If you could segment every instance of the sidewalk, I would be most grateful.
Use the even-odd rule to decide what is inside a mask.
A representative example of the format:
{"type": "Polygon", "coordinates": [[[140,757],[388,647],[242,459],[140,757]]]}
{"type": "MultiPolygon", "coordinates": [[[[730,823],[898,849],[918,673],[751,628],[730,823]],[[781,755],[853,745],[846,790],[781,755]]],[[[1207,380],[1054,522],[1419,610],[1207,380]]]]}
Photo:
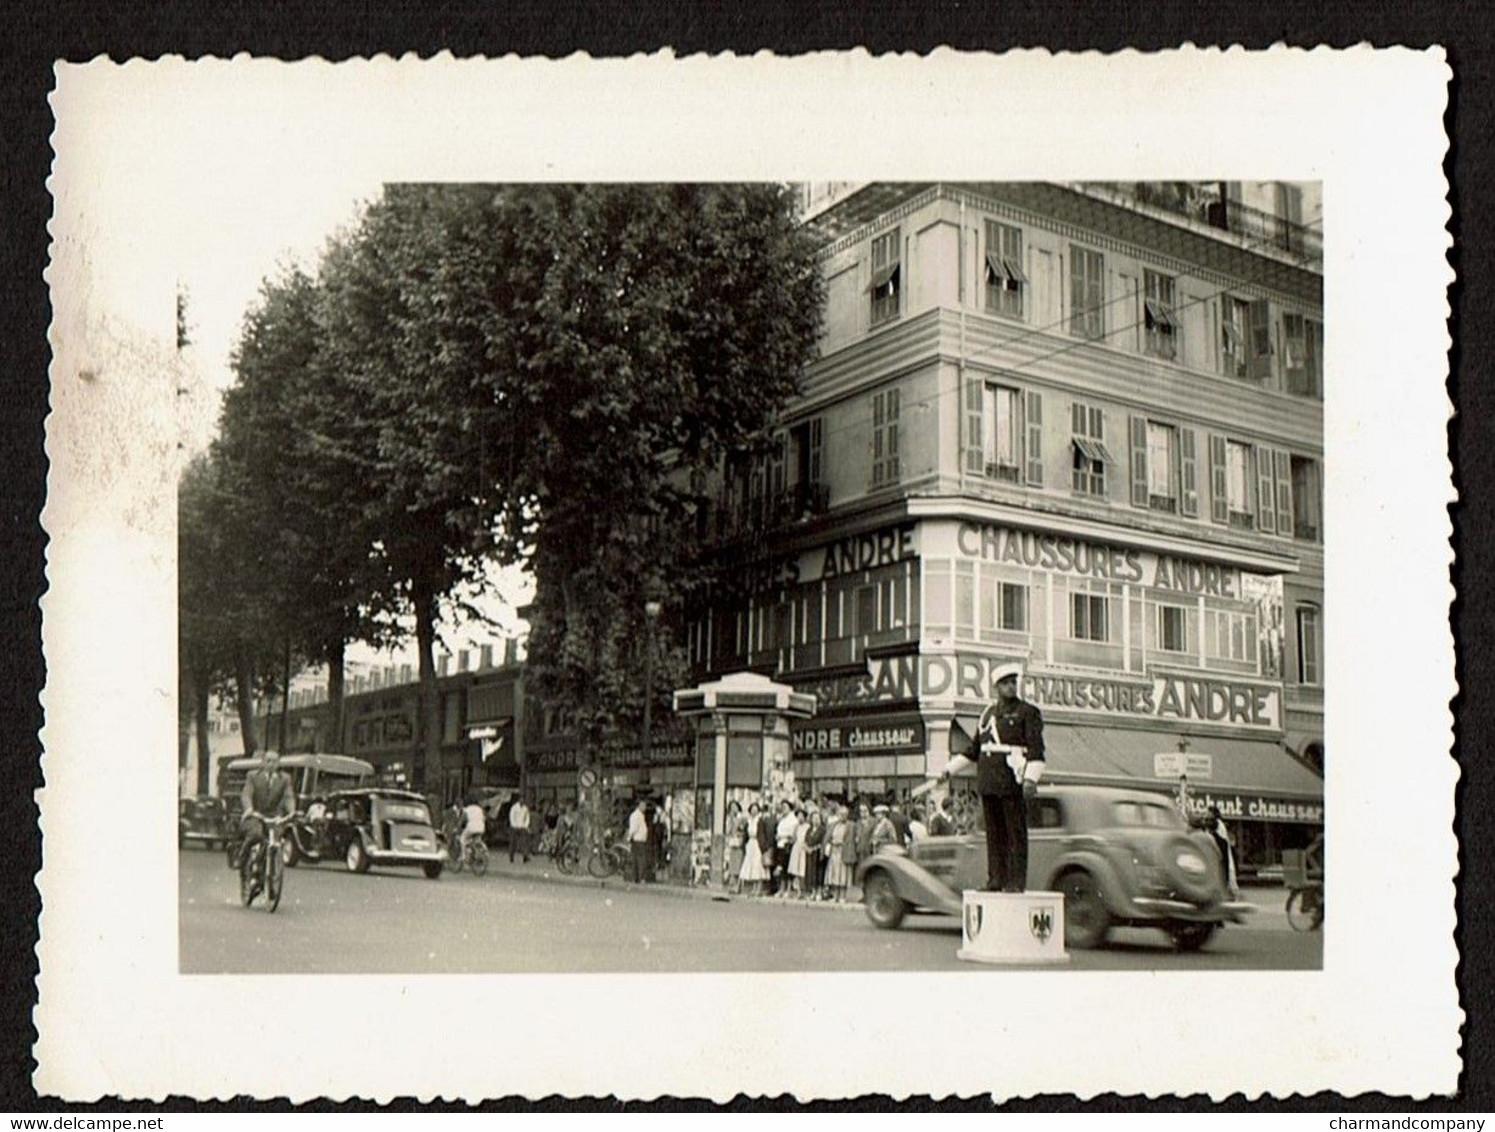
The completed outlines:
{"type": "Polygon", "coordinates": [[[860,888],[853,886],[849,888],[843,903],[743,896],[707,886],[690,886],[675,880],[663,880],[650,884],[634,884],[619,874],[599,880],[584,872],[572,875],[563,874],[548,857],[532,856],[528,865],[517,861],[510,863],[505,852],[493,850],[487,875],[513,879],[525,879],[603,889],[635,891],[676,898],[723,902],[747,902],[779,907],[795,907],[820,910],[845,910],[862,911],[860,888]]]}

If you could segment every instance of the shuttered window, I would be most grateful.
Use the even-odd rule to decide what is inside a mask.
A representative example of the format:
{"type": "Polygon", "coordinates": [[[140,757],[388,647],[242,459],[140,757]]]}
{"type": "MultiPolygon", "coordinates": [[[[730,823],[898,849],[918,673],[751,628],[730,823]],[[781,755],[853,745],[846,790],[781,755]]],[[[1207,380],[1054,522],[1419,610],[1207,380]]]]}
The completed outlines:
{"type": "Polygon", "coordinates": [[[1106,495],[1105,469],[1112,459],[1105,443],[1103,410],[1076,402],[1072,404],[1071,423],[1073,455],[1072,486],[1077,493],[1102,497],[1106,495]]]}
{"type": "Polygon", "coordinates": [[[900,230],[896,228],[872,241],[871,252],[872,277],[868,289],[870,297],[870,321],[875,325],[898,315],[902,280],[901,275],[901,253],[900,230]]]}
{"type": "Polygon", "coordinates": [[[1177,357],[1181,325],[1176,311],[1175,284],[1174,277],[1147,269],[1144,274],[1144,308],[1145,348],[1149,354],[1168,359],[1177,357]]]}
{"type": "Polygon", "coordinates": [[[1307,685],[1317,685],[1321,683],[1319,611],[1314,606],[1298,606],[1296,613],[1297,626],[1298,682],[1307,685]]]}
{"type": "Polygon", "coordinates": [[[1026,476],[1028,484],[1032,486],[1041,486],[1043,482],[1042,438],[1043,428],[1042,396],[1040,392],[1029,390],[1024,397],[1026,424],[1026,476]]]}
{"type": "Polygon", "coordinates": [[[1225,447],[1226,498],[1228,508],[1228,523],[1232,526],[1248,528],[1254,526],[1255,510],[1252,505],[1253,475],[1252,448],[1247,444],[1226,440],[1225,447]]]}
{"type": "Polygon", "coordinates": [[[895,482],[900,478],[899,435],[901,400],[901,390],[893,388],[874,393],[872,397],[872,480],[874,487],[895,482]]]}
{"type": "Polygon", "coordinates": [[[1293,512],[1293,537],[1308,541],[1322,541],[1321,511],[1322,507],[1322,488],[1318,462],[1305,457],[1291,456],[1289,471],[1293,512]]]}
{"type": "Polygon", "coordinates": [[[1023,316],[1024,293],[1029,281],[1023,269],[1023,245],[1021,228],[989,220],[985,223],[986,252],[985,256],[986,310],[1019,319],[1023,316]]]}
{"type": "Polygon", "coordinates": [[[1102,339],[1105,335],[1105,309],[1104,257],[1099,253],[1072,245],[1070,250],[1071,294],[1070,330],[1072,334],[1089,339],[1102,339]]]}
{"type": "Polygon", "coordinates": [[[986,403],[985,419],[990,423],[985,436],[986,448],[986,475],[1017,484],[1023,479],[1023,435],[1021,395],[1017,389],[989,384],[985,389],[986,403]]]}
{"type": "Polygon", "coordinates": [[[1282,318],[1284,366],[1287,392],[1299,395],[1316,397],[1321,395],[1322,323],[1298,314],[1286,313],[1282,318]]]}

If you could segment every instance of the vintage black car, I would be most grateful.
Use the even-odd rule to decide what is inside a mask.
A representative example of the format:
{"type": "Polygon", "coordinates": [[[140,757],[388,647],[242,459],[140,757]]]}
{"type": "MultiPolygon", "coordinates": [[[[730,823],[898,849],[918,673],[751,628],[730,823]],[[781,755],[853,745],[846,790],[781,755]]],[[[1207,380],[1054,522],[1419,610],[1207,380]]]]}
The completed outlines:
{"type": "MultiPolygon", "coordinates": [[[[1087,785],[1051,785],[1029,800],[1029,845],[1028,890],[1058,891],[1064,895],[1065,945],[1074,949],[1101,947],[1113,926],[1154,926],[1166,931],[1179,950],[1198,950],[1227,922],[1240,922],[1253,906],[1230,898],[1218,849],[1209,835],[1191,828],[1163,795],[1137,790],[1087,785]]],[[[867,914],[878,928],[897,928],[912,907],[960,916],[963,890],[982,888],[986,880],[986,851],[984,835],[927,837],[908,850],[884,849],[857,866],[867,914]]]]}
{"type": "Polygon", "coordinates": [[[203,844],[208,850],[213,850],[225,844],[235,836],[230,827],[226,807],[221,798],[206,796],[202,797],[187,797],[179,799],[179,846],[184,848],[192,842],[203,844]]]}
{"type": "Polygon", "coordinates": [[[424,797],[417,793],[393,788],[364,787],[334,792],[319,800],[320,809],[307,808],[315,816],[299,815],[294,827],[295,847],[287,863],[303,860],[342,860],[349,872],[364,873],[372,866],[405,866],[422,868],[427,878],[439,878],[446,858],[424,797]]]}

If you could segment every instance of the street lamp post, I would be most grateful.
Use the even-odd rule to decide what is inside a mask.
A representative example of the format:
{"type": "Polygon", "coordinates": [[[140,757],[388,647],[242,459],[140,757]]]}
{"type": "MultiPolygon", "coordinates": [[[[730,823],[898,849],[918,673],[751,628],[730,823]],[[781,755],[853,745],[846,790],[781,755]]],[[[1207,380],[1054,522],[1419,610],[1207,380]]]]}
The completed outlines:
{"type": "Polygon", "coordinates": [[[652,658],[655,624],[662,611],[662,604],[656,600],[648,600],[643,604],[647,628],[645,644],[645,688],[640,784],[647,787],[650,783],[652,684],[652,658]]]}

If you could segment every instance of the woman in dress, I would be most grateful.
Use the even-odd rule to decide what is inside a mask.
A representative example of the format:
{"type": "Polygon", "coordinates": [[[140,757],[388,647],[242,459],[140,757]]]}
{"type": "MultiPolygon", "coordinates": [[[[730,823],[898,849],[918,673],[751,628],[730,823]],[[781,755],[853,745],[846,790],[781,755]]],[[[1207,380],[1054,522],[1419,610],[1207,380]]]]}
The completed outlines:
{"type": "Polygon", "coordinates": [[[740,804],[734,799],[728,805],[724,829],[727,845],[726,874],[727,887],[732,891],[740,891],[745,852],[747,824],[742,815],[740,804]]]}
{"type": "Polygon", "coordinates": [[[791,899],[803,895],[803,884],[806,873],[808,823],[802,809],[796,807],[794,813],[797,821],[788,859],[789,888],[788,895],[791,899]]]}
{"type": "Polygon", "coordinates": [[[805,849],[806,853],[804,887],[805,899],[818,900],[824,898],[824,846],[826,830],[824,817],[820,809],[812,806],[809,813],[808,830],[805,836],[805,849]]]}
{"type": "MultiPolygon", "coordinates": [[[[767,876],[761,849],[755,836],[747,836],[745,846],[745,850],[739,876],[741,884],[749,895],[758,895],[767,876]]],[[[750,805],[747,826],[750,831],[758,824],[759,807],[756,802],[750,805]]]]}
{"type": "Polygon", "coordinates": [[[838,806],[832,815],[827,835],[826,882],[831,900],[844,903],[846,890],[850,883],[855,854],[855,839],[848,813],[838,806]],[[852,861],[847,863],[848,846],[852,861]]]}

